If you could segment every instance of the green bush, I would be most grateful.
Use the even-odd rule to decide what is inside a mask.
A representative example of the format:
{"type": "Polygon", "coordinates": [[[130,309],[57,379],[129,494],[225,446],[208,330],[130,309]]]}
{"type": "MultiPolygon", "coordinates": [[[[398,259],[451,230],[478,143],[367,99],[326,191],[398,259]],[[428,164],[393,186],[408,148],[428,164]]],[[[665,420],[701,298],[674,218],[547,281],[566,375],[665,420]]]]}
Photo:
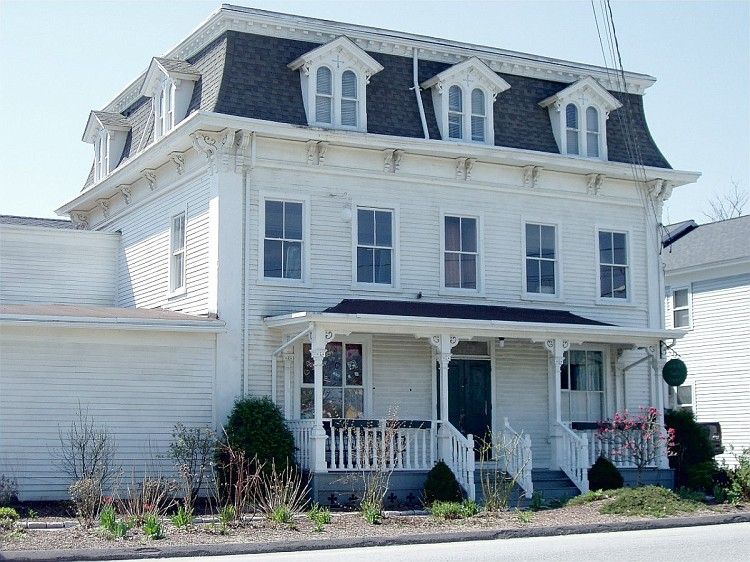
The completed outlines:
{"type": "Polygon", "coordinates": [[[163,529],[158,516],[153,513],[149,513],[144,519],[143,526],[143,530],[146,537],[153,540],[157,540],[164,537],[163,529]]]}
{"type": "Polygon", "coordinates": [[[317,502],[311,506],[308,515],[309,519],[313,522],[315,532],[321,532],[326,524],[330,524],[332,520],[330,509],[320,506],[317,502]]]}
{"type": "Polygon", "coordinates": [[[684,500],[670,490],[657,486],[644,486],[635,488],[625,488],[615,492],[615,498],[600,508],[600,513],[621,515],[662,517],[671,516],[681,512],[691,512],[701,508],[702,504],[689,500],[684,500]]]}
{"type": "Polygon", "coordinates": [[[540,490],[536,490],[532,493],[532,497],[531,499],[529,508],[533,511],[538,511],[546,508],[546,505],[543,494],[540,490]]]}
{"type": "Polygon", "coordinates": [[[367,522],[373,525],[380,524],[382,516],[380,506],[372,502],[363,502],[360,506],[360,510],[363,517],[367,522]]]}
{"type": "Polygon", "coordinates": [[[745,449],[740,456],[736,456],[737,466],[729,470],[729,484],[726,492],[728,500],[733,503],[740,503],[750,501],[750,449],[745,449]]]}
{"type": "Polygon", "coordinates": [[[526,524],[528,524],[532,522],[534,517],[534,513],[530,511],[519,511],[518,514],[518,518],[519,522],[526,524]]]}
{"type": "Polygon", "coordinates": [[[577,505],[581,505],[592,502],[610,498],[614,496],[614,491],[605,491],[601,489],[596,489],[574,497],[568,500],[566,505],[574,506],[577,505]]]}
{"type": "Polygon", "coordinates": [[[437,500],[432,503],[429,511],[433,517],[449,520],[454,519],[461,519],[471,517],[475,515],[479,512],[479,506],[472,500],[466,500],[462,502],[450,501],[443,501],[437,500]]]}
{"type": "Polygon", "coordinates": [[[176,528],[181,529],[186,528],[192,524],[194,515],[192,508],[187,508],[183,505],[180,505],[176,513],[171,519],[176,528]]]}
{"type": "Polygon", "coordinates": [[[15,524],[19,519],[19,515],[15,509],[8,507],[0,507],[0,529],[4,529],[8,530],[12,529],[15,524]]]}
{"type": "Polygon", "coordinates": [[[432,505],[434,501],[451,502],[461,502],[463,499],[463,492],[451,469],[441,460],[428,472],[424,487],[424,504],[428,506],[432,505]]]}
{"type": "Polygon", "coordinates": [[[130,527],[127,522],[118,519],[116,509],[111,505],[106,505],[101,511],[99,516],[100,522],[100,526],[113,537],[119,539],[124,538],[130,529],[130,527]]]}
{"type": "Polygon", "coordinates": [[[248,459],[256,459],[259,464],[263,465],[265,473],[270,473],[272,463],[279,472],[295,464],[294,457],[295,447],[293,435],[285,425],[283,415],[279,408],[267,397],[248,397],[236,401],[225,428],[227,439],[232,446],[242,450],[248,459]]]}
{"type": "Polygon", "coordinates": [[[609,490],[622,488],[624,484],[624,480],[621,474],[615,465],[609,460],[602,456],[600,456],[588,471],[589,486],[590,490],[609,490]]]}
{"type": "Polygon", "coordinates": [[[717,470],[717,466],[714,460],[714,449],[709,437],[708,432],[695,421],[694,414],[688,410],[672,410],[665,415],[665,423],[668,428],[673,429],[675,434],[674,455],[669,457],[669,464],[675,471],[675,487],[687,487],[710,493],[713,488],[713,475],[717,470]]]}

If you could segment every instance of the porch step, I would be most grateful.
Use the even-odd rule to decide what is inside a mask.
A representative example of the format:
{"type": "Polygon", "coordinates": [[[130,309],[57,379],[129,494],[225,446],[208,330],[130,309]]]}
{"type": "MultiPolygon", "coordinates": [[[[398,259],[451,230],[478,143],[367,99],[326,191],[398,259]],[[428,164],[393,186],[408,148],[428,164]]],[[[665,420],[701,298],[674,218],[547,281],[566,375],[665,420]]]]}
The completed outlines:
{"type": "MultiPolygon", "coordinates": [[[[546,503],[557,501],[564,501],[581,493],[573,482],[561,471],[556,471],[540,469],[534,469],[532,472],[532,479],[535,492],[539,492],[546,503]]],[[[516,506],[523,508],[530,506],[530,499],[526,498],[523,491],[516,485],[511,495],[510,502],[511,506],[516,506]]],[[[475,484],[477,501],[482,502],[484,500],[481,483],[481,472],[477,469],[475,476],[475,484]]]]}

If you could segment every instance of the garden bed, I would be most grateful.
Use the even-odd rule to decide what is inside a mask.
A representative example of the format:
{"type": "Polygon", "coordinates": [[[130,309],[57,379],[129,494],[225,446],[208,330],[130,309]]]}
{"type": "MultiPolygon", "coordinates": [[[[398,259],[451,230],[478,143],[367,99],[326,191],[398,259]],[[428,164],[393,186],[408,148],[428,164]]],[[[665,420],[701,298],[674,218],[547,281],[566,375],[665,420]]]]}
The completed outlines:
{"type": "MultiPolygon", "coordinates": [[[[186,529],[177,529],[168,520],[164,521],[164,538],[157,540],[147,540],[140,529],[132,529],[124,539],[112,539],[99,528],[84,529],[80,526],[61,529],[0,531],[0,550],[120,549],[131,548],[223,544],[250,544],[299,541],[315,542],[333,539],[382,538],[396,538],[413,535],[458,533],[462,532],[531,529],[609,524],[635,521],[654,520],[650,516],[604,515],[599,510],[614,499],[608,498],[559,508],[536,511],[484,513],[464,519],[444,520],[429,516],[392,516],[384,518],[380,524],[372,525],[366,522],[359,513],[333,513],[331,522],[320,532],[315,531],[313,522],[304,514],[295,516],[291,524],[274,523],[257,516],[230,527],[222,534],[219,525],[211,523],[196,524],[186,529]]],[[[680,518],[689,517],[701,518],[748,512],[750,506],[713,505],[699,504],[694,510],[676,513],[680,518]]],[[[36,517],[33,522],[59,521],[59,518],[36,517]]]]}

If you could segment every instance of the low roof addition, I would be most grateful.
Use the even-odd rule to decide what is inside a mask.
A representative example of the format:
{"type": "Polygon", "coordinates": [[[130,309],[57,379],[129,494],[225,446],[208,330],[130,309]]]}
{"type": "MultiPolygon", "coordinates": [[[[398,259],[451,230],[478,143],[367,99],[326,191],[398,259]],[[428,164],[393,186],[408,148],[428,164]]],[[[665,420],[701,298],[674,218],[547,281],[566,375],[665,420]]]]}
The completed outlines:
{"type": "Polygon", "coordinates": [[[602,326],[611,325],[598,321],[589,319],[561,310],[541,309],[484,305],[426,302],[421,300],[411,301],[345,299],[335,306],[327,309],[323,313],[358,314],[385,315],[450,319],[485,320],[508,322],[526,322],[602,326]]]}
{"type": "Polygon", "coordinates": [[[750,261],[750,214],[741,217],[700,225],[670,244],[663,252],[663,258],[668,272],[695,267],[750,261]]]}
{"type": "Polygon", "coordinates": [[[10,215],[0,215],[0,224],[41,227],[59,229],[75,229],[75,225],[72,221],[65,219],[56,219],[33,217],[10,215]]]}

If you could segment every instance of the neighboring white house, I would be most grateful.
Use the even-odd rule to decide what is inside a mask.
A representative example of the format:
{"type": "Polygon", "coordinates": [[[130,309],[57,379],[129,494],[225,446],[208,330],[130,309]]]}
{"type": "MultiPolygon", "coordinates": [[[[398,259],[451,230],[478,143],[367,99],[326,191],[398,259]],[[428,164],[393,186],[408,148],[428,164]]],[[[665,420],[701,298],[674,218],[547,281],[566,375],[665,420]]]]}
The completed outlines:
{"type": "Polygon", "coordinates": [[[725,453],[718,458],[730,464],[736,463],[731,447],[737,455],[750,446],[750,317],[750,215],[698,226],[692,221],[666,227],[670,234],[665,240],[664,256],[667,289],[666,296],[667,326],[688,331],[672,348],[688,365],[688,379],[671,396],[671,405],[691,409],[699,422],[720,422],[725,453]]]}
{"type": "MultiPolygon", "coordinates": [[[[93,145],[94,165],[82,191],[57,210],[85,232],[65,232],[72,245],[90,244],[108,255],[96,260],[113,285],[102,302],[80,301],[108,309],[78,315],[81,327],[61,322],[57,310],[44,310],[43,320],[64,338],[48,359],[36,353],[35,309],[11,283],[4,253],[0,287],[8,306],[0,317],[3,343],[16,353],[2,356],[0,395],[19,405],[50,380],[80,380],[86,391],[65,387],[44,399],[54,411],[1,409],[0,460],[16,462],[24,496],[50,496],[47,458],[27,453],[24,437],[40,423],[50,432],[68,418],[78,398],[131,438],[158,433],[160,446],[173,423],[198,410],[193,422],[222,424],[237,396],[270,395],[283,410],[297,439],[299,462],[313,473],[317,496],[345,471],[364,469],[377,459],[370,448],[389,412],[397,412],[402,450],[393,462],[404,480],[404,495],[440,457],[446,460],[471,496],[474,492],[474,435],[524,433],[512,457],[522,460],[521,486],[529,496],[535,484],[532,468],[559,471],[580,491],[588,488],[586,469],[600,452],[593,427],[616,410],[664,405],[661,342],[679,337],[682,331],[665,330],[658,219],[671,189],[694,182],[699,174],[671,169],[647,131],[641,95],[656,79],[628,71],[623,84],[604,68],[415,35],[224,5],[164,58],[157,58],[104,109],[90,113],[83,139],[93,145]],[[97,341],[80,332],[86,347],[76,350],[67,343],[85,325],[100,326],[99,313],[115,318],[97,341]],[[147,317],[145,332],[124,331],[130,314],[147,317]],[[152,370],[160,383],[157,399],[143,380],[152,370]],[[29,356],[38,364],[36,380],[25,376],[29,356]],[[82,370],[96,378],[102,393],[92,393],[82,370]]],[[[61,303],[79,290],[40,292],[34,302],[61,303]]],[[[16,227],[27,232],[29,244],[48,235],[44,227],[16,227]]],[[[53,268],[68,255],[41,253],[38,262],[53,268]]],[[[92,281],[84,258],[75,273],[92,281]]],[[[140,459],[129,445],[129,463],[140,459]]]]}

